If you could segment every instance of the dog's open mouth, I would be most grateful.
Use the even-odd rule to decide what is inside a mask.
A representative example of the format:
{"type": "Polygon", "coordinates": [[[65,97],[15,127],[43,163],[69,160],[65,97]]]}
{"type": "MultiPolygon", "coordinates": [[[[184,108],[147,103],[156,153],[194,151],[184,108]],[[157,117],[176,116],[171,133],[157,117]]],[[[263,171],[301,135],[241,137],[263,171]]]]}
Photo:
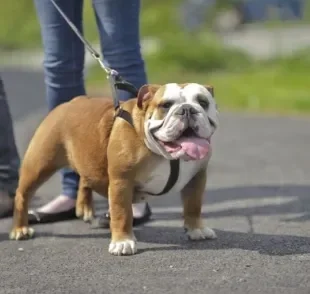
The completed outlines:
{"type": "Polygon", "coordinates": [[[173,155],[178,153],[181,151],[186,154],[192,159],[195,160],[202,159],[207,156],[210,146],[210,140],[204,138],[198,137],[192,128],[187,128],[181,135],[179,138],[172,142],[164,142],[160,141],[160,143],[165,149],[169,153],[173,155]]]}

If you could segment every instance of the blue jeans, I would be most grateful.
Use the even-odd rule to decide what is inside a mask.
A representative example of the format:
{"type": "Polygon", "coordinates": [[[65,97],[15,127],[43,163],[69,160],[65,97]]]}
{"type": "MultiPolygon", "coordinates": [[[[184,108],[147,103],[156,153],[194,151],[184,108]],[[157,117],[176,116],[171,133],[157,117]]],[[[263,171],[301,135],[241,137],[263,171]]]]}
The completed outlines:
{"type": "Polygon", "coordinates": [[[8,192],[11,196],[15,196],[15,191],[17,187],[19,176],[19,170],[20,160],[14,137],[14,133],[12,119],[5,91],[3,82],[0,75],[0,190],[8,192]]]}
{"type": "MultiPolygon", "coordinates": [[[[60,104],[68,101],[76,96],[85,94],[84,79],[84,45],[78,38],[49,0],[34,0],[40,24],[44,51],[44,65],[47,101],[50,110],[60,104]]],[[[142,58],[140,48],[139,25],[140,0],[92,0],[93,6],[100,38],[103,58],[108,66],[118,71],[123,78],[130,82],[138,88],[147,83],[144,62],[142,58]]],[[[81,32],[83,32],[82,18],[83,0],[56,0],[57,3],[64,12],[81,32]]],[[[69,168],[62,169],[62,194],[75,199],[77,195],[79,175],[69,168]]],[[[127,100],[132,98],[130,94],[124,91],[118,91],[120,100],[127,100]]]]}

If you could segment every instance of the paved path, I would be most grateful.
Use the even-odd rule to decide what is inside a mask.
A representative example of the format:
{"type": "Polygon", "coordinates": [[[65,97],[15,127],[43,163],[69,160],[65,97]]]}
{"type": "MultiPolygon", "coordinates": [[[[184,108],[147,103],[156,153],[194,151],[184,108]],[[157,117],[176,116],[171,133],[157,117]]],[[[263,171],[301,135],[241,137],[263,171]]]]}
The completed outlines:
{"type": "MultiPolygon", "coordinates": [[[[154,221],[135,230],[138,241],[139,254],[131,257],[113,257],[108,254],[109,231],[101,229],[94,230],[79,220],[36,227],[38,235],[36,239],[22,242],[7,241],[7,233],[11,224],[11,219],[0,220],[0,293],[105,293],[151,293],[204,293],[211,294],[224,293],[233,294],[260,293],[303,294],[310,293],[310,196],[309,119],[263,117],[229,114],[221,114],[221,127],[215,139],[214,155],[210,167],[207,195],[203,211],[209,225],[217,231],[219,238],[215,241],[192,243],[186,240],[181,227],[179,195],[153,199],[154,221]]],[[[18,146],[22,155],[33,131],[45,113],[44,88],[41,73],[4,71],[4,77],[14,118],[18,146]]],[[[37,206],[59,192],[59,177],[55,176],[41,189],[31,205],[37,206]]],[[[97,210],[103,210],[103,200],[97,197],[97,210]]]]}

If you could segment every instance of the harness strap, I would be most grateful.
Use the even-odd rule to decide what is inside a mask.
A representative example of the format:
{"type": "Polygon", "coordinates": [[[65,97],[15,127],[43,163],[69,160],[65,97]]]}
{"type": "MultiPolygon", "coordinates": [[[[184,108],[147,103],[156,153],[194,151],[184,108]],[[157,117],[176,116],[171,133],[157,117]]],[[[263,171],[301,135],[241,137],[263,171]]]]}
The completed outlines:
{"type": "Polygon", "coordinates": [[[173,187],[176,183],[179,177],[180,162],[179,158],[178,160],[170,160],[170,171],[169,178],[166,184],[166,185],[162,191],[163,192],[157,193],[147,193],[150,195],[155,196],[159,196],[168,193],[173,187]]]}
{"type": "Polygon", "coordinates": [[[120,90],[126,91],[132,94],[134,98],[138,96],[138,91],[135,86],[123,79],[122,78],[121,76],[117,76],[120,78],[115,82],[115,87],[120,90]]]}
{"type": "Polygon", "coordinates": [[[120,107],[116,114],[115,113],[114,120],[118,117],[122,118],[123,119],[127,122],[132,126],[134,126],[131,114],[129,112],[125,110],[120,107]]]}
{"type": "Polygon", "coordinates": [[[116,110],[120,107],[120,103],[118,98],[117,95],[116,89],[123,90],[128,92],[132,94],[133,98],[138,96],[138,89],[133,85],[122,78],[118,72],[112,69],[111,68],[110,72],[107,77],[110,84],[114,106],[115,110],[116,110]]]}
{"type": "MultiPolygon", "coordinates": [[[[168,180],[165,187],[164,188],[161,193],[146,193],[153,196],[159,196],[168,193],[173,187],[176,183],[179,177],[180,162],[179,158],[178,160],[170,160],[170,172],[168,180]]],[[[119,117],[123,119],[131,125],[134,126],[131,114],[127,111],[125,110],[120,107],[114,118],[115,120],[118,116],[119,117]]]]}

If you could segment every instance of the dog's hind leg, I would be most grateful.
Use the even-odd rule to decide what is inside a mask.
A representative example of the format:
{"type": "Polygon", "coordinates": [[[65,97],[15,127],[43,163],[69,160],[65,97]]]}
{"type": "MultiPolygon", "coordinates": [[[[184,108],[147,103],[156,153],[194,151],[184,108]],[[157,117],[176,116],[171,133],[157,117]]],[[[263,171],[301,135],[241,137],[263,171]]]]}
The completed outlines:
{"type": "Polygon", "coordinates": [[[13,222],[13,227],[10,235],[10,239],[18,240],[31,238],[34,232],[31,228],[28,227],[28,204],[37,189],[55,173],[59,169],[66,165],[67,165],[64,151],[62,145],[55,143],[53,144],[44,138],[36,137],[36,134],[30,143],[20,169],[20,176],[17,191],[16,189],[13,222]]]}
{"type": "Polygon", "coordinates": [[[80,179],[78,193],[76,205],[76,216],[83,219],[86,222],[91,222],[94,216],[92,189],[88,187],[85,178],[81,177],[80,179]]]}

